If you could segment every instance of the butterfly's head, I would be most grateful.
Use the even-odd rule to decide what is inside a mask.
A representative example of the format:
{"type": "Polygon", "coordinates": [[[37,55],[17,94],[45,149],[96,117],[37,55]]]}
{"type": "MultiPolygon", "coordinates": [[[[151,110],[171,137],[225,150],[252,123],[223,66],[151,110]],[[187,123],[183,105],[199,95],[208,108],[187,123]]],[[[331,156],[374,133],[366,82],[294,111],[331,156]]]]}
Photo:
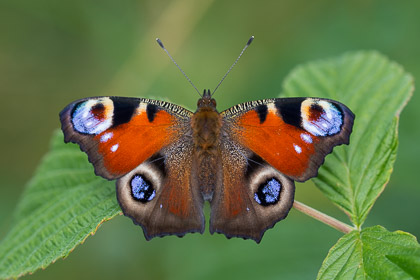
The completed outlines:
{"type": "Polygon", "coordinates": [[[198,100],[197,105],[198,108],[207,108],[205,107],[212,108],[216,108],[216,100],[213,98],[212,97],[209,88],[208,90],[204,90],[204,92],[201,98],[198,100]]]}

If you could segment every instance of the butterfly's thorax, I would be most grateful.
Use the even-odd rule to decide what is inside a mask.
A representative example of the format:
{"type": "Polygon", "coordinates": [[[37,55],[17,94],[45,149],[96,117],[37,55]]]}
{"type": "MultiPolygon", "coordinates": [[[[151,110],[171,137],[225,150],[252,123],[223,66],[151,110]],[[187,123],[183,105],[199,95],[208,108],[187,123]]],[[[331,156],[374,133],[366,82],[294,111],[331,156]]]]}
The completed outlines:
{"type": "Polygon", "coordinates": [[[197,181],[205,200],[210,200],[214,190],[215,184],[221,175],[220,156],[220,133],[222,121],[220,114],[216,111],[216,102],[209,96],[205,96],[199,100],[197,110],[193,116],[191,122],[193,134],[194,154],[193,165],[195,166],[197,181]]]}
{"type": "Polygon", "coordinates": [[[215,109],[213,110],[210,108],[200,108],[194,115],[192,119],[193,138],[195,150],[198,153],[205,155],[214,153],[217,149],[219,143],[219,139],[221,123],[221,119],[219,113],[215,109]]]}

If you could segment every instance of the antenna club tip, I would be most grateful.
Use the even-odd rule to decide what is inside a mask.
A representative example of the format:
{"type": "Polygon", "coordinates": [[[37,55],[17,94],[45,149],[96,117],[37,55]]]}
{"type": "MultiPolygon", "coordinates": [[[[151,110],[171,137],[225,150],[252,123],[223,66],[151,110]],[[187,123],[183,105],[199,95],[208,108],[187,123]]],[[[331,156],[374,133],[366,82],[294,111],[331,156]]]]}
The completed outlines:
{"type": "Polygon", "coordinates": [[[254,39],[254,36],[251,36],[247,43],[248,46],[251,44],[254,39]]]}
{"type": "Polygon", "coordinates": [[[156,38],[156,40],[160,47],[163,49],[165,48],[162,42],[159,38],[156,38]]]}

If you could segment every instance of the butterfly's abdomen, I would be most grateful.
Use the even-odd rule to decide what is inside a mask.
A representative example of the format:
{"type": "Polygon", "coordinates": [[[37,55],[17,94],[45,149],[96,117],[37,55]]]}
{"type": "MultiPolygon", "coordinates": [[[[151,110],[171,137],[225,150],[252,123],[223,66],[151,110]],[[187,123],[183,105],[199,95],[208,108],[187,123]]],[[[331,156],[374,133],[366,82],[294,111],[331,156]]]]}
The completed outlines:
{"type": "Polygon", "coordinates": [[[213,108],[199,108],[192,118],[193,141],[194,143],[194,168],[196,172],[197,183],[199,186],[205,200],[211,200],[215,185],[218,179],[221,175],[220,156],[220,140],[221,118],[218,112],[213,108]]]}

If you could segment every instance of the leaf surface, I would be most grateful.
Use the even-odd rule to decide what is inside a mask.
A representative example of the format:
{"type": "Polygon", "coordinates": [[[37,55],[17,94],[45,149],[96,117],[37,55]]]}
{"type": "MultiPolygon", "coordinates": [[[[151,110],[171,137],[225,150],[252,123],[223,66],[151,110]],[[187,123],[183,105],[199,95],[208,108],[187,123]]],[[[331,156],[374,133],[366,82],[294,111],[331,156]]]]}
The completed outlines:
{"type": "Polygon", "coordinates": [[[420,246],[414,236],[403,231],[390,232],[380,226],[374,226],[363,230],[360,232],[356,230],[343,236],[331,249],[327,257],[324,261],[318,275],[318,279],[393,279],[397,280],[408,279],[420,279],[420,246]]]}
{"type": "Polygon", "coordinates": [[[0,278],[6,279],[20,276],[45,267],[59,258],[67,256],[76,246],[84,241],[89,235],[93,235],[101,223],[112,218],[121,212],[115,197],[115,182],[109,182],[94,175],[93,169],[85,154],[81,152],[78,146],[73,144],[64,144],[62,132],[58,131],[53,137],[50,152],[45,156],[36,173],[28,185],[19,204],[11,230],[0,244],[0,278]]]}

